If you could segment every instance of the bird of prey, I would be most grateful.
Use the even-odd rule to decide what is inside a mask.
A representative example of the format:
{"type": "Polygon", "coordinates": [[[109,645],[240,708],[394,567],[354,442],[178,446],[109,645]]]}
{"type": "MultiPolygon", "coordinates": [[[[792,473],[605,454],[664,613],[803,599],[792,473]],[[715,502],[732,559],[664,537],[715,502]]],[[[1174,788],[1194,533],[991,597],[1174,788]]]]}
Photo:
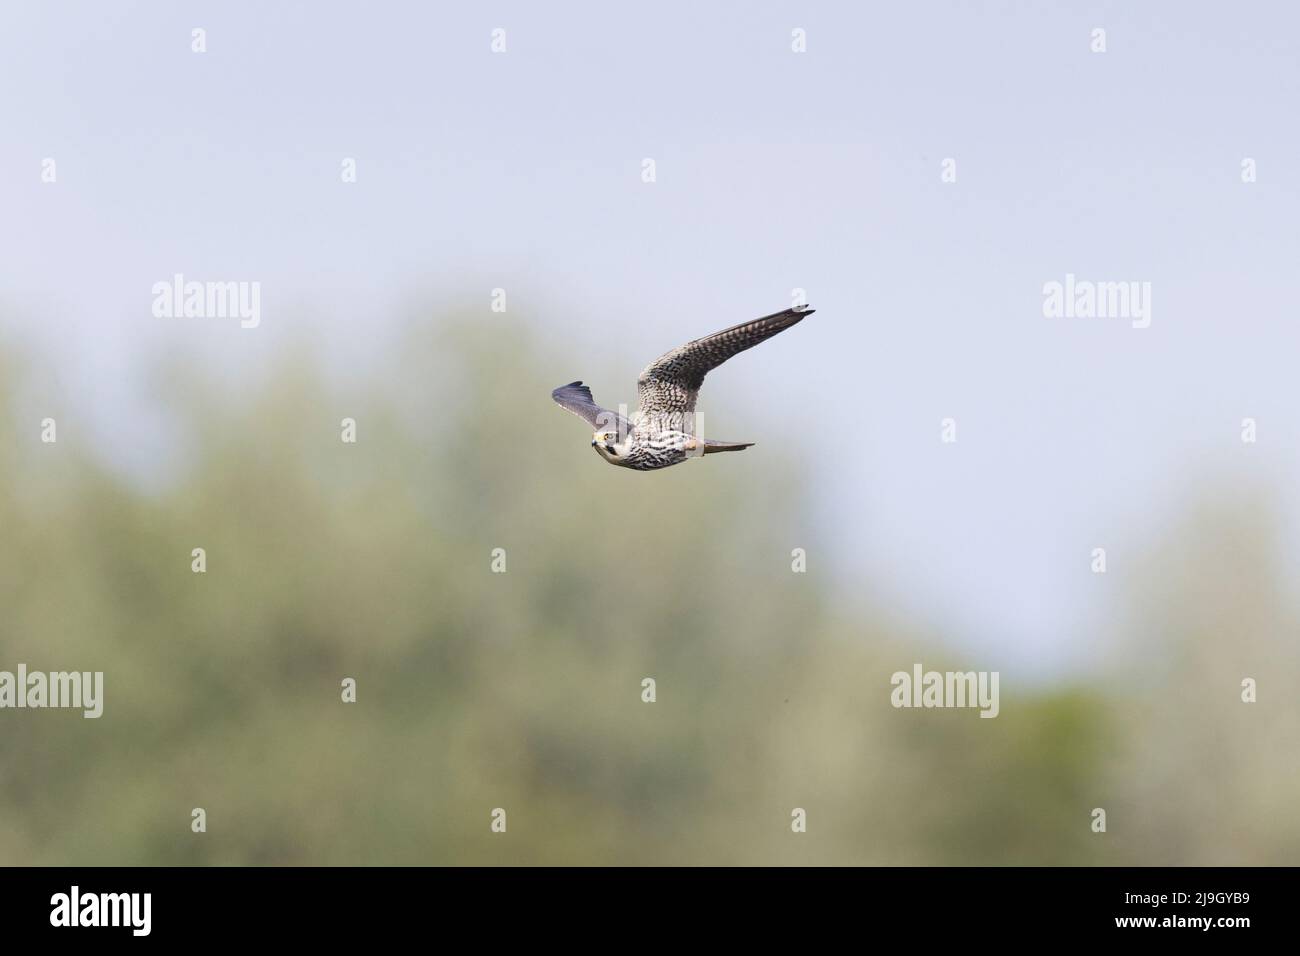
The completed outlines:
{"type": "Polygon", "coordinates": [[[733,356],[795,325],[815,310],[799,307],[745,322],[675,348],[649,364],[638,377],[639,411],[630,419],[596,404],[589,388],[579,380],[552,390],[552,399],[561,406],[589,423],[595,430],[591,444],[601,458],[614,465],[645,471],[667,467],[701,455],[742,450],[754,444],[708,440],[697,434],[695,409],[698,393],[706,374],[733,356]]]}

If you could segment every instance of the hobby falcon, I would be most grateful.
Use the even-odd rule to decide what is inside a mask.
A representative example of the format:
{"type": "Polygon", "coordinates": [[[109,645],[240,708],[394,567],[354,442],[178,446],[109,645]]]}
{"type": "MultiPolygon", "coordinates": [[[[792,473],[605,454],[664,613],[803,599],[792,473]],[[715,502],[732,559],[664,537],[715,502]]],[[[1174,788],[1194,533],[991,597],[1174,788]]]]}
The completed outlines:
{"type": "Polygon", "coordinates": [[[579,380],[552,391],[553,400],[597,429],[591,443],[601,458],[614,465],[640,470],[655,470],[710,453],[744,450],[754,443],[723,442],[700,437],[695,426],[695,409],[698,393],[706,374],[733,356],[794,325],[815,311],[806,307],[790,309],[734,326],[671,350],[647,366],[638,377],[639,409],[630,420],[595,403],[590,389],[579,380]]]}

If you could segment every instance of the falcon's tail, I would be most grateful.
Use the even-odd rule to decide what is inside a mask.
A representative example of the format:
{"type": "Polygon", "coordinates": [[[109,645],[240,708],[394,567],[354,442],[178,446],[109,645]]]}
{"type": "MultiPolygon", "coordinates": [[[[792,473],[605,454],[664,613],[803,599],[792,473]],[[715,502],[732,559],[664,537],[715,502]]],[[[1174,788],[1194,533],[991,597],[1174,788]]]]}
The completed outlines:
{"type": "Polygon", "coordinates": [[[752,446],[755,443],[741,443],[706,440],[703,454],[706,455],[713,453],[733,451],[740,451],[752,446]]]}

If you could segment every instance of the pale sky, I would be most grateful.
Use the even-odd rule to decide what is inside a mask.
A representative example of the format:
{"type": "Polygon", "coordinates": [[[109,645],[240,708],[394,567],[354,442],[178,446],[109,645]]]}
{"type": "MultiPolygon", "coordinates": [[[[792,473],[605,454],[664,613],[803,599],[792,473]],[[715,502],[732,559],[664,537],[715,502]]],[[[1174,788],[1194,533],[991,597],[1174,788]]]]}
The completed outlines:
{"type": "Polygon", "coordinates": [[[500,285],[551,343],[602,341],[582,358],[608,366],[556,369],[556,384],[582,376],[606,404],[635,400],[634,375],[644,361],[685,340],[784,307],[801,287],[818,315],[714,374],[705,387],[739,420],[711,423],[718,435],[801,432],[837,579],[924,619],[989,660],[1054,672],[1089,652],[1125,573],[1128,548],[1145,545],[1204,483],[1272,489],[1294,533],[1300,508],[1297,276],[1300,272],[1300,15],[1292,3],[766,3],[544,4],[86,3],[6,4],[0,26],[0,341],[34,346],[57,371],[63,401],[93,421],[106,455],[145,482],[168,452],[137,377],[163,349],[193,349],[239,386],[285,340],[308,334],[338,363],[365,362],[398,330],[411,300],[483,301],[500,285]],[[150,314],[152,284],[174,275],[262,283],[262,326],[162,321],[150,314]],[[1044,318],[1043,283],[1078,279],[1151,283],[1151,327],[1135,330],[1126,319],[1044,318]],[[1090,575],[1090,550],[1108,546],[1108,579],[1090,575]],[[1242,418],[1258,420],[1258,444],[1240,442],[1242,418]],[[941,419],[957,420],[957,443],[940,442],[941,419]],[[356,158],[358,182],[341,183],[343,158],[356,158]],[[207,53],[191,52],[192,28],[205,29],[207,53]],[[493,28],[505,29],[506,53],[490,52],[493,28]],[[57,183],[41,183],[43,159],[55,159],[57,183]],[[642,159],[655,159],[657,182],[641,182],[642,159]],[[791,51],[794,29],[806,30],[806,53],[791,51]],[[1093,29],[1105,29],[1106,52],[1092,52],[1093,29]],[[1257,182],[1242,182],[1244,159],[1254,160],[1257,182]],[[951,157],[957,181],[940,180],[951,157]]]}

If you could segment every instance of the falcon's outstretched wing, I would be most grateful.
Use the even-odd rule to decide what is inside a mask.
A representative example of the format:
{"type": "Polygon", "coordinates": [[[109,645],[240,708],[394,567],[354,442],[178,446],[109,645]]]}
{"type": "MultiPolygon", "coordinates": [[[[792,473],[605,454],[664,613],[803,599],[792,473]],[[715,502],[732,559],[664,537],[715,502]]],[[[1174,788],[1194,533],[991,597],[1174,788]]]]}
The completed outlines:
{"type": "Polygon", "coordinates": [[[665,354],[646,367],[638,378],[640,417],[656,417],[694,412],[698,391],[707,373],[735,355],[794,325],[816,310],[806,308],[792,309],[746,322],[690,342],[665,354]]]}
{"type": "Polygon", "coordinates": [[[621,439],[630,429],[630,423],[616,412],[604,408],[595,403],[590,389],[579,380],[554,389],[552,393],[553,400],[562,407],[588,422],[594,429],[608,431],[617,431],[621,439]]]}

